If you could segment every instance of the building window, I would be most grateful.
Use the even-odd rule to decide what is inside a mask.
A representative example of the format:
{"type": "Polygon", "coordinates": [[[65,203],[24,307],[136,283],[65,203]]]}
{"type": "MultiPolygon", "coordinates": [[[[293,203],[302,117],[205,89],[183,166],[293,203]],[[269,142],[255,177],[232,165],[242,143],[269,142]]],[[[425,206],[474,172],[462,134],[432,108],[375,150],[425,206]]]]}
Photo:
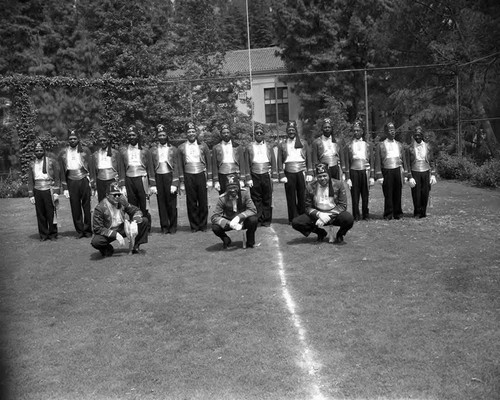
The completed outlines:
{"type": "Polygon", "coordinates": [[[278,87],[276,88],[264,89],[265,113],[265,123],[276,123],[279,121],[288,122],[289,118],[288,93],[288,87],[278,87]]]}

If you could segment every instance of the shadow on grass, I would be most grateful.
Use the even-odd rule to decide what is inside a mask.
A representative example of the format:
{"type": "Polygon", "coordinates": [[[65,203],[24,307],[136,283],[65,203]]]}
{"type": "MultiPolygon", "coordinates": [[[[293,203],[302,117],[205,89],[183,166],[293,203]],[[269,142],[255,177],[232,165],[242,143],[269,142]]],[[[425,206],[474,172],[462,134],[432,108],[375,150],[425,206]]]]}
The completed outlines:
{"type": "Polygon", "coordinates": [[[312,234],[308,237],[304,237],[304,236],[295,238],[286,242],[288,246],[289,245],[309,244],[314,245],[321,243],[316,241],[317,236],[316,234],[312,234]]]}

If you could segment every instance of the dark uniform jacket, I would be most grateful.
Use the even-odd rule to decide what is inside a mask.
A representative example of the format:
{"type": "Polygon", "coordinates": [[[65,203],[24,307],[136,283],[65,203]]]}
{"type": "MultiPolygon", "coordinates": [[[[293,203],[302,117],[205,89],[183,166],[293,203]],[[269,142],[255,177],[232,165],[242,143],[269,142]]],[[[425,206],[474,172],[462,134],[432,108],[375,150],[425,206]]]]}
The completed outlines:
{"type": "MultiPolygon", "coordinates": [[[[223,162],[223,155],[222,142],[214,146],[212,150],[212,167],[213,181],[218,183],[218,177],[219,169],[223,162]]],[[[239,169],[239,174],[242,180],[246,173],[244,166],[244,147],[237,144],[231,141],[233,158],[235,163],[239,169]]]]}
{"type": "MultiPolygon", "coordinates": [[[[169,149],[168,156],[166,162],[171,170],[172,172],[172,186],[179,186],[179,168],[178,166],[179,162],[178,155],[178,150],[174,145],[168,144],[169,149]]],[[[160,164],[159,159],[159,155],[158,146],[156,145],[150,148],[152,158],[153,166],[154,171],[156,172],[160,164]]]]}
{"type": "MultiPolygon", "coordinates": [[[[320,160],[325,152],[325,149],[321,135],[313,141],[311,146],[311,150],[312,164],[314,166],[319,163],[323,161],[320,160]]],[[[332,141],[333,145],[336,150],[337,157],[339,158],[338,166],[342,168],[344,164],[343,160],[344,156],[342,149],[342,146],[338,143],[332,141]]]]}
{"type": "MultiPolygon", "coordinates": [[[[148,181],[150,186],[156,186],[155,176],[154,172],[152,159],[151,152],[147,149],[143,147],[140,151],[141,164],[147,173],[148,177],[148,181]]],[[[128,146],[122,146],[119,151],[120,151],[120,156],[122,163],[123,167],[120,172],[121,174],[119,178],[119,186],[124,186],[125,182],[126,172],[129,164],[128,153],[128,146]]]]}
{"type": "Polygon", "coordinates": [[[226,192],[219,196],[214,212],[211,218],[212,224],[218,225],[224,228],[235,216],[239,216],[240,222],[249,217],[257,214],[256,208],[251,198],[249,191],[245,189],[241,189],[239,198],[237,200],[237,211],[233,211],[233,203],[229,196],[230,195],[226,192]]]}
{"type": "MultiPolygon", "coordinates": [[[[412,167],[415,161],[416,161],[416,157],[415,142],[412,142],[412,144],[407,150],[408,174],[407,178],[412,178],[412,167]]],[[[425,142],[424,142],[427,149],[425,160],[429,165],[429,168],[431,175],[435,174],[435,168],[434,164],[433,153],[432,155],[433,150],[432,146],[425,142]]]]}
{"type": "MultiPolygon", "coordinates": [[[[123,168],[123,164],[121,161],[121,156],[119,151],[115,149],[111,149],[111,162],[112,168],[119,178],[124,173],[120,170],[123,168]]],[[[92,154],[92,163],[93,175],[97,180],[98,172],[98,163],[99,159],[98,156],[101,149],[99,149],[92,154]]],[[[95,189],[95,180],[92,188],[95,189]]]]}
{"type": "MultiPolygon", "coordinates": [[[[93,214],[93,230],[94,234],[108,237],[116,239],[116,231],[111,229],[110,229],[112,222],[112,216],[110,211],[110,207],[113,207],[105,197],[95,208],[93,214]]],[[[129,204],[122,195],[119,200],[122,212],[128,215],[131,221],[136,216],[143,217],[142,213],[139,208],[133,205],[129,204]]]]}
{"type": "MultiPolygon", "coordinates": [[[[334,179],[330,179],[329,184],[329,196],[333,197],[333,201],[336,205],[333,210],[327,213],[335,214],[339,214],[347,209],[347,198],[346,191],[344,185],[340,180],[334,179]]],[[[306,214],[315,218],[319,218],[318,217],[319,212],[324,212],[326,211],[321,211],[316,208],[315,195],[319,184],[317,180],[314,180],[306,185],[306,197],[305,202],[306,214]]]]}
{"type": "MultiPolygon", "coordinates": [[[[375,176],[377,180],[383,178],[382,171],[383,166],[384,162],[387,157],[387,150],[385,145],[385,141],[383,141],[378,143],[375,150],[375,176]]],[[[404,147],[401,143],[395,140],[395,143],[397,143],[399,150],[401,161],[402,174],[406,175],[408,170],[407,165],[404,147]]]]}
{"type": "MultiPolygon", "coordinates": [[[[47,173],[49,177],[52,181],[50,185],[53,193],[60,194],[60,185],[61,187],[60,174],[59,163],[55,159],[51,157],[46,155],[46,165],[47,173]]],[[[35,183],[34,174],[34,168],[35,162],[34,160],[30,162],[28,170],[28,183],[27,181],[28,189],[28,197],[34,197],[34,191],[33,193],[35,183]]]]}
{"type": "MultiPolygon", "coordinates": [[[[88,174],[90,184],[92,187],[95,183],[94,167],[93,169],[92,165],[92,155],[90,150],[87,146],[82,146],[82,152],[80,153],[82,166],[83,171],[88,174]]],[[[60,172],[60,176],[63,190],[67,190],[67,151],[68,147],[65,147],[59,154],[60,172]]]]}
{"type": "MultiPolygon", "coordinates": [[[[350,169],[351,163],[353,159],[353,141],[351,141],[344,149],[345,154],[343,160],[344,158],[343,173],[345,174],[346,180],[350,179],[350,169]]],[[[370,142],[366,142],[366,160],[368,160],[369,166],[369,178],[375,178],[375,159],[373,146],[370,142]]]]}
{"type": "MultiPolygon", "coordinates": [[[[247,145],[244,153],[246,174],[245,175],[245,182],[252,180],[251,173],[251,167],[253,163],[254,155],[254,148],[253,144],[256,142],[252,142],[247,145]]],[[[275,153],[273,148],[271,144],[265,143],[267,155],[268,159],[270,163],[270,174],[273,179],[277,179],[278,177],[277,165],[275,153]]]]}
{"type": "MultiPolygon", "coordinates": [[[[211,181],[212,177],[211,153],[206,143],[202,142],[199,146],[200,148],[201,162],[205,165],[206,171],[207,179],[211,181]]],[[[178,161],[179,179],[182,184],[184,180],[186,158],[186,150],[187,142],[183,142],[178,148],[178,161]]]]}
{"type": "MultiPolygon", "coordinates": [[[[278,148],[277,157],[278,171],[279,179],[285,178],[284,165],[288,155],[287,148],[287,138],[279,143],[278,148]]],[[[303,147],[300,150],[302,156],[305,162],[306,169],[305,171],[306,175],[313,176],[313,173],[311,159],[310,149],[306,141],[302,139],[300,139],[303,147]]]]}

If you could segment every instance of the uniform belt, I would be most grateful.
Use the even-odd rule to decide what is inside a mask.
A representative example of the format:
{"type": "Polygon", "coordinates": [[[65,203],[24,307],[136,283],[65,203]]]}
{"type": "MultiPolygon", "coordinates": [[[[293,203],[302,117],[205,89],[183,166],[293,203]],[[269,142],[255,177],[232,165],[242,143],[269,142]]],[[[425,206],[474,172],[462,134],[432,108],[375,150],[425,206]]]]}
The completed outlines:
{"type": "Polygon", "coordinates": [[[160,162],[157,169],[156,168],[156,173],[159,174],[166,174],[172,171],[169,166],[167,162],[160,162]]]}
{"type": "Polygon", "coordinates": [[[430,166],[428,162],[424,160],[415,160],[411,167],[412,171],[423,172],[430,170],[430,166]]]}
{"type": "Polygon", "coordinates": [[[270,167],[270,163],[268,162],[264,163],[253,163],[251,167],[251,172],[256,174],[260,174],[269,173],[270,167]]]}
{"type": "Polygon", "coordinates": [[[338,165],[338,161],[339,161],[338,157],[334,155],[324,155],[321,159],[320,161],[323,163],[327,164],[329,167],[336,166],[338,165]]]}
{"type": "Polygon", "coordinates": [[[142,165],[140,166],[130,166],[127,168],[126,175],[128,177],[138,177],[147,175],[147,172],[143,166],[142,165]]]}
{"type": "Polygon", "coordinates": [[[285,163],[285,171],[291,173],[295,173],[303,171],[306,169],[305,161],[300,161],[298,162],[289,162],[285,163]]]}
{"type": "Polygon", "coordinates": [[[239,172],[239,168],[237,164],[235,163],[222,163],[219,167],[218,173],[225,174],[235,173],[239,172]]]}
{"type": "Polygon", "coordinates": [[[205,166],[203,163],[199,162],[194,162],[196,163],[187,163],[185,166],[185,172],[188,173],[193,174],[197,174],[205,171],[205,166]]]}
{"type": "Polygon", "coordinates": [[[350,165],[350,169],[355,170],[365,170],[368,166],[369,168],[369,163],[364,159],[353,159],[350,165]]]}
{"type": "Polygon", "coordinates": [[[399,157],[395,157],[393,158],[388,158],[384,160],[383,164],[383,168],[388,169],[394,169],[400,167],[402,164],[401,160],[399,157]]]}
{"type": "Polygon", "coordinates": [[[117,176],[117,172],[112,168],[106,168],[102,169],[99,169],[97,174],[97,178],[101,180],[111,180],[116,178],[117,176]]]}
{"type": "Polygon", "coordinates": [[[68,172],[68,178],[72,180],[80,180],[88,176],[88,174],[80,169],[76,170],[72,169],[69,169],[68,172]]]}
{"type": "Polygon", "coordinates": [[[42,191],[49,190],[53,182],[52,180],[41,179],[39,180],[35,180],[34,184],[34,188],[42,191]]]}

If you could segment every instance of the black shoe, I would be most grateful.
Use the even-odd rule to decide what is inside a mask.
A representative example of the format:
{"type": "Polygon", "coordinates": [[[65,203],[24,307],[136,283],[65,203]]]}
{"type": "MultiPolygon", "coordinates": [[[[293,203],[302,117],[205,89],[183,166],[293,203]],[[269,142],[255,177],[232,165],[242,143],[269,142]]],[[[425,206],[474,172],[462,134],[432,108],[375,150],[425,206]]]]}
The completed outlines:
{"type": "Polygon", "coordinates": [[[80,232],[79,234],[78,232],[78,239],[85,238],[85,233],[84,232],[80,232]]]}
{"type": "Polygon", "coordinates": [[[343,235],[341,235],[337,234],[336,238],[333,243],[337,245],[345,245],[344,239],[343,235]]]}
{"type": "Polygon", "coordinates": [[[222,238],[223,244],[223,249],[227,249],[231,243],[232,242],[230,238],[227,236],[226,236],[222,238]]]}
{"type": "Polygon", "coordinates": [[[370,220],[370,219],[369,215],[364,215],[363,214],[362,219],[368,221],[366,220],[370,220]]]}
{"type": "Polygon", "coordinates": [[[323,229],[318,229],[317,234],[317,242],[322,242],[325,238],[327,236],[327,232],[323,229]]]}
{"type": "Polygon", "coordinates": [[[246,247],[248,248],[252,248],[253,249],[254,248],[254,244],[248,244],[247,242],[246,247]]]}
{"type": "Polygon", "coordinates": [[[138,254],[140,252],[139,245],[135,246],[134,246],[132,250],[132,254],[138,254]]]}

